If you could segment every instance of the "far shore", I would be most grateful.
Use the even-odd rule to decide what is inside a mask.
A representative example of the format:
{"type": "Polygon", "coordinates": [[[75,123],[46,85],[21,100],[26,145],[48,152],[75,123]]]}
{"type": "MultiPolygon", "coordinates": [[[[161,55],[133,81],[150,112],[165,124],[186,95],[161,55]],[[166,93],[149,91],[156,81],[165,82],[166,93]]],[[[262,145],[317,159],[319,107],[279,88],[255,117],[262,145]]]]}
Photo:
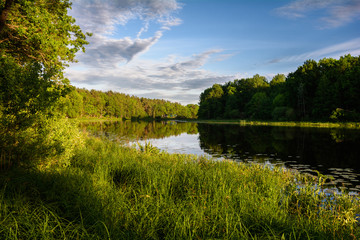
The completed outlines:
{"type": "Polygon", "coordinates": [[[143,120],[150,121],[148,120],[161,121],[165,121],[188,122],[202,123],[211,124],[231,124],[245,126],[268,126],[291,127],[295,127],[318,128],[332,128],[355,129],[360,129],[360,122],[314,122],[292,121],[259,121],[253,120],[231,119],[214,119],[210,120],[198,119],[178,119],[174,118],[174,119],[169,118],[159,119],[126,119],[111,117],[112,118],[104,117],[101,118],[97,117],[84,117],[82,118],[72,118],[72,120],[76,120],[82,122],[100,122],[113,121],[136,120],[143,120]]]}
{"type": "Polygon", "coordinates": [[[338,123],[332,122],[313,122],[291,121],[266,121],[244,120],[235,119],[227,120],[223,119],[219,120],[204,120],[198,119],[194,120],[193,119],[189,120],[175,120],[181,122],[189,122],[189,121],[198,123],[215,124],[234,124],[244,126],[268,126],[291,127],[300,127],[323,128],[337,128],[356,129],[360,129],[360,122],[336,122],[338,123]]]}

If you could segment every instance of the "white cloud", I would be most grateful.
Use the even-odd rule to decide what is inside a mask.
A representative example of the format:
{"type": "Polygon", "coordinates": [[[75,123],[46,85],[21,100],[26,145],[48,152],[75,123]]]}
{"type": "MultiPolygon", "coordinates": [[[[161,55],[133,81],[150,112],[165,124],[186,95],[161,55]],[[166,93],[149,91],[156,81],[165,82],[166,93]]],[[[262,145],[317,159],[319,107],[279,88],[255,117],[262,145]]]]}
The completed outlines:
{"type": "Polygon", "coordinates": [[[321,21],[321,28],[332,28],[341,26],[351,22],[359,18],[360,14],[360,0],[296,0],[282,7],[275,9],[276,13],[281,16],[293,19],[301,18],[305,18],[310,12],[317,10],[323,10],[325,16],[318,19],[321,21]]]}
{"type": "Polygon", "coordinates": [[[79,55],[79,60],[93,67],[95,66],[107,68],[116,66],[121,63],[130,62],[136,56],[149,50],[151,46],[158,42],[165,30],[170,30],[170,27],[180,25],[182,20],[173,16],[174,12],[180,9],[181,5],[175,0],[123,0],[119,1],[103,0],[75,0],[71,13],[75,18],[84,31],[94,32],[93,37],[89,38],[90,43],[87,47],[87,53],[79,55]],[[137,31],[136,39],[127,36],[120,39],[115,37],[114,33],[115,29],[125,25],[130,19],[139,19],[144,22],[143,27],[137,31]],[[152,37],[145,38],[141,38],[142,34],[148,31],[149,26],[152,21],[158,22],[161,26],[158,31],[154,32],[152,37]]]}
{"type": "Polygon", "coordinates": [[[162,21],[170,17],[172,13],[182,8],[181,5],[175,0],[123,0],[119,1],[109,0],[75,0],[73,6],[71,13],[77,20],[78,24],[86,31],[90,31],[97,33],[111,32],[117,24],[124,25],[131,19],[138,18],[147,21],[153,20],[162,21]]]}
{"type": "Polygon", "coordinates": [[[122,39],[114,39],[108,38],[101,36],[97,36],[96,39],[93,39],[93,43],[88,47],[85,54],[78,55],[79,61],[83,64],[94,67],[111,68],[115,67],[122,62],[128,62],[132,60],[135,56],[141,53],[145,52],[161,38],[163,32],[157,31],[154,36],[149,38],[143,39],[137,38],[132,40],[129,36],[122,39]]]}
{"type": "Polygon", "coordinates": [[[180,58],[175,56],[171,56],[160,61],[154,61],[135,59],[128,64],[111,68],[104,68],[93,66],[90,72],[86,67],[82,69],[81,62],[77,69],[73,68],[68,69],[67,76],[75,86],[97,86],[101,84],[103,90],[113,90],[139,96],[161,98],[173,101],[180,101],[185,104],[198,102],[198,98],[201,92],[215,83],[223,83],[234,80],[236,76],[217,74],[203,69],[203,66],[209,61],[218,57],[217,55],[221,53],[221,50],[213,49],[185,58],[180,58]]]}

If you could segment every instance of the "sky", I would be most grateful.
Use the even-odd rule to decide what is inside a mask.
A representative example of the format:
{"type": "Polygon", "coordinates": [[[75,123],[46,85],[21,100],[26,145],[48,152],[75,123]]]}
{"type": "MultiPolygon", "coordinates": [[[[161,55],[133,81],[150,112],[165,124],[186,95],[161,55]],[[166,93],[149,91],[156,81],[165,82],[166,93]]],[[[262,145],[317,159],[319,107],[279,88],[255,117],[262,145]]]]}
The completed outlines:
{"type": "Polygon", "coordinates": [[[78,63],[72,63],[66,70],[66,76],[75,87],[106,91],[110,90],[140,97],[162,99],[183,104],[198,104],[201,92],[217,83],[221,84],[238,79],[251,77],[256,74],[266,77],[269,82],[276,74],[286,74],[293,72],[307,60],[312,59],[317,61],[324,58],[336,58],[348,54],[360,56],[360,0],[74,0],[70,13],[84,32],[90,32],[94,35],[87,40],[91,43],[86,46],[86,52],[77,54],[78,63]]]}

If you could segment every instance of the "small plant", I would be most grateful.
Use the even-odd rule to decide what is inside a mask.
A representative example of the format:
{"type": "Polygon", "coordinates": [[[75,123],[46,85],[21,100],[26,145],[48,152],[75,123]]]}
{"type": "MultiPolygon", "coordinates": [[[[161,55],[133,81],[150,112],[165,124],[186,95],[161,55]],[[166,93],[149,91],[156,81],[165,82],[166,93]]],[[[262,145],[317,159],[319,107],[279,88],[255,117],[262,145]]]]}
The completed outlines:
{"type": "Polygon", "coordinates": [[[158,154],[160,151],[161,150],[156,147],[155,147],[150,143],[152,142],[145,142],[144,146],[143,144],[142,146],[138,141],[137,143],[138,147],[140,152],[152,154],[158,154]]]}

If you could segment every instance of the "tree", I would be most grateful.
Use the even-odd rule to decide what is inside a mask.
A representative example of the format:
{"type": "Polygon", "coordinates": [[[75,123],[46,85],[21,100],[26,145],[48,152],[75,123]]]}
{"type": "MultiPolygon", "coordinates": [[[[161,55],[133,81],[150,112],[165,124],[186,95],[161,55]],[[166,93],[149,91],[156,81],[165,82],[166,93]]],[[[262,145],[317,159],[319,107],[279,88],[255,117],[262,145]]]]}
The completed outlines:
{"type": "Polygon", "coordinates": [[[277,75],[273,77],[273,78],[270,82],[270,86],[272,87],[280,85],[284,83],[285,83],[286,78],[284,74],[277,74],[277,75]]]}
{"type": "Polygon", "coordinates": [[[24,122],[26,114],[28,120],[33,119],[35,113],[43,112],[54,104],[59,97],[69,92],[69,81],[63,77],[63,71],[69,62],[75,62],[75,53],[80,50],[85,50],[83,46],[87,44],[86,36],[81,30],[79,26],[75,25],[75,21],[71,16],[67,15],[67,9],[71,7],[69,0],[2,0],[0,4],[0,61],[2,70],[0,77],[0,104],[4,110],[3,115],[13,119],[12,123],[18,128],[28,126],[24,122]],[[28,94],[24,94],[24,88],[28,94]],[[24,104],[13,104],[19,102],[24,104]]]}
{"type": "Polygon", "coordinates": [[[270,117],[271,105],[269,97],[263,92],[257,92],[257,93],[253,95],[253,96],[249,102],[246,106],[247,113],[250,118],[259,119],[269,119],[270,117]]]}
{"type": "Polygon", "coordinates": [[[84,34],[73,18],[66,13],[71,6],[70,0],[0,0],[0,120],[1,146],[3,155],[4,149],[9,149],[9,157],[17,155],[16,150],[21,145],[20,136],[28,129],[36,130],[42,121],[53,114],[50,110],[61,96],[65,96],[70,90],[70,83],[63,75],[63,71],[69,62],[74,62],[76,52],[83,50],[87,43],[86,36],[91,34],[84,34]],[[40,122],[35,126],[36,121],[40,122]]]}
{"type": "Polygon", "coordinates": [[[34,61],[42,64],[46,68],[54,68],[60,70],[67,66],[67,62],[71,62],[75,61],[75,55],[80,49],[84,51],[84,47],[87,43],[86,36],[81,30],[79,26],[75,24],[75,19],[67,15],[67,11],[71,6],[70,0],[2,0],[0,6],[0,51],[8,57],[13,57],[18,63],[22,64],[26,62],[34,61]]]}

